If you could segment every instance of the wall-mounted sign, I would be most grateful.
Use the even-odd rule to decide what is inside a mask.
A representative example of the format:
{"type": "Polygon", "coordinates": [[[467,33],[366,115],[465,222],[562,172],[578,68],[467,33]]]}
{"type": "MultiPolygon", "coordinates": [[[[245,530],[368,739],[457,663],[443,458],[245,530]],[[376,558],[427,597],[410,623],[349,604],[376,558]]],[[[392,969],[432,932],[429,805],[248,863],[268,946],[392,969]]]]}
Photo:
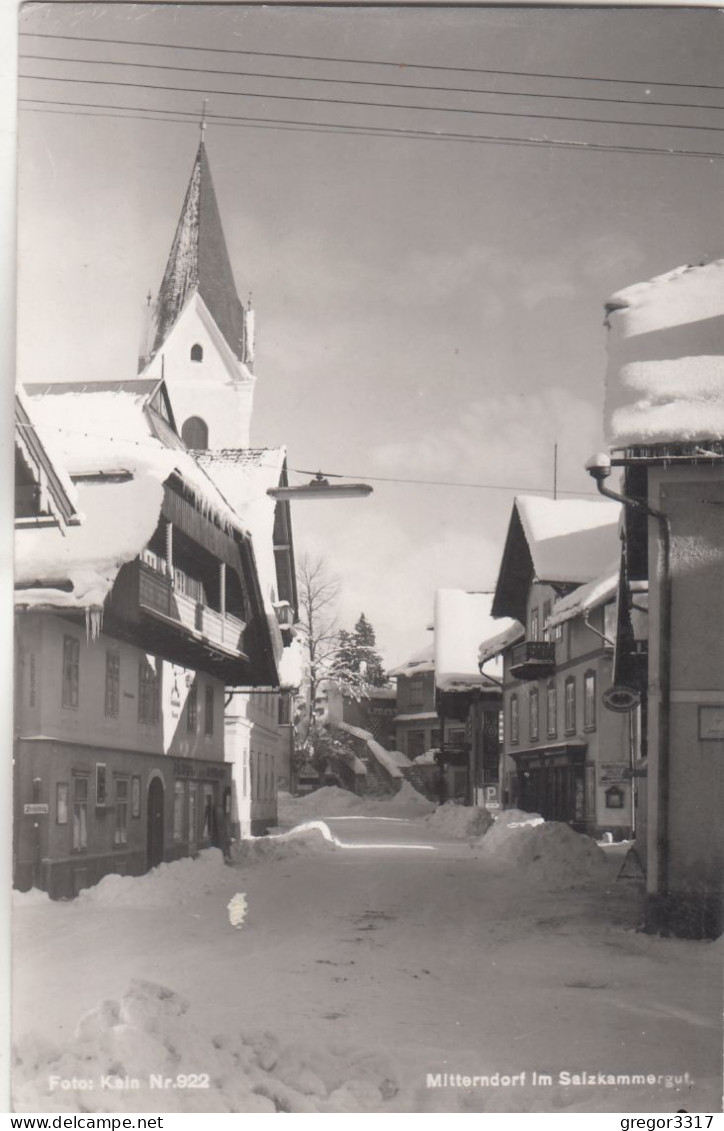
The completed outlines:
{"type": "Polygon", "coordinates": [[[47,803],[32,803],[24,805],[24,815],[47,815],[49,812],[49,807],[47,803]]]}
{"type": "Polygon", "coordinates": [[[724,704],[720,705],[699,705],[699,740],[724,740],[724,704]]]}
{"type": "Polygon", "coordinates": [[[601,784],[626,781],[630,775],[630,770],[628,762],[613,762],[601,763],[599,767],[599,780],[601,784]]]}

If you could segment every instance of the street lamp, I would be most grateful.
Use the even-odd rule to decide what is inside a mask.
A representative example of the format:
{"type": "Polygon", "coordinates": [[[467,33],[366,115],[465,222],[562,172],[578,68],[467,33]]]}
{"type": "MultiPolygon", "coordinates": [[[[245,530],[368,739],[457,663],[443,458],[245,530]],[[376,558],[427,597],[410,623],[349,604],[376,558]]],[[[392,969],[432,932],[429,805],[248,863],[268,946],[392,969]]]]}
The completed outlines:
{"type": "Polygon", "coordinates": [[[370,485],[362,483],[331,484],[319,471],[307,485],[295,486],[285,486],[267,489],[267,495],[276,500],[291,500],[366,497],[372,493],[373,489],[370,485]]]}

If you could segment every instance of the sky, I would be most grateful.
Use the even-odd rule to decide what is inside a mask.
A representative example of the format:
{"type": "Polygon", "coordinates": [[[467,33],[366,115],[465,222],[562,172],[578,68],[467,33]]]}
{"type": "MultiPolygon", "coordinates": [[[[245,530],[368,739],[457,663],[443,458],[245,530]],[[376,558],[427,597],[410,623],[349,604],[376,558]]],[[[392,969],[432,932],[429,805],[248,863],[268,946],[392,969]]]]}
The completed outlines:
{"type": "Polygon", "coordinates": [[[20,53],[20,78],[18,213],[18,376],[21,381],[134,377],[145,295],[159,287],[196,151],[201,104],[208,97],[207,150],[240,298],[253,294],[257,329],[254,446],[287,445],[289,468],[344,474],[375,486],[370,499],[292,504],[296,553],[322,557],[340,582],[339,625],[350,628],[364,610],[390,666],[427,644],[436,588],[493,589],[515,492],[552,491],[556,443],[559,491],[593,493],[583,462],[601,445],[605,345],[604,302],[614,291],[670,269],[721,255],[722,159],[638,152],[642,147],[720,153],[724,93],[722,14],[713,9],[298,9],[89,4],[27,5],[20,14],[20,53]],[[634,148],[625,152],[482,143],[468,136],[565,140],[634,148]],[[319,131],[319,122],[402,131],[391,135],[319,131]],[[274,128],[244,121],[221,125],[212,115],[284,120],[274,128]],[[468,141],[410,136],[409,130],[466,134],[468,141]],[[379,481],[412,480],[493,485],[495,489],[379,481]],[[186,112],[188,121],[152,119],[161,109],[186,112]],[[188,87],[189,91],[160,91],[118,82],[188,87]],[[61,35],[109,40],[100,44],[47,37],[61,35]],[[152,64],[146,67],[110,66],[112,60],[152,64]],[[401,87],[458,87],[455,93],[401,87]]]}

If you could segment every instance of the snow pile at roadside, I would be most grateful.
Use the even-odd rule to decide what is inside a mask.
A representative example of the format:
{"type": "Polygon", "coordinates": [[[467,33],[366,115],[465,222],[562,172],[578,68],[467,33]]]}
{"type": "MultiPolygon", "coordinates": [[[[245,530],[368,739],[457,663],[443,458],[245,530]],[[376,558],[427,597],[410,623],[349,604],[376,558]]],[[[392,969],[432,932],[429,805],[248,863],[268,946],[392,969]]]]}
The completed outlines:
{"type": "Polygon", "coordinates": [[[73,1039],[60,1048],[35,1035],[24,1039],[14,1051],[14,1111],[110,1113],[131,1111],[266,1112],[365,1112],[395,1110],[390,1104],[400,1091],[393,1062],[382,1053],[341,1045],[330,1048],[284,1044],[274,1034],[241,1030],[238,1034],[210,1035],[204,1032],[205,1017],[195,1016],[186,999],[164,986],[134,978],[120,1000],[104,1000],[79,1019],[73,1039]],[[76,1086],[67,1089],[59,1087],[59,1080],[75,1081],[76,1086]],[[159,1078],[169,1079],[175,1086],[159,1086],[159,1078]]]}
{"type": "Polygon", "coordinates": [[[47,903],[51,900],[47,893],[36,888],[31,889],[23,892],[13,889],[12,894],[12,901],[13,907],[18,909],[47,903]]]}
{"type": "Polygon", "coordinates": [[[232,844],[232,859],[237,863],[246,864],[261,859],[283,860],[313,852],[332,850],[341,844],[323,821],[312,820],[296,826],[288,832],[250,838],[232,844]]]}
{"type": "Polygon", "coordinates": [[[480,837],[493,825],[493,817],[487,809],[459,805],[453,802],[448,802],[427,815],[424,819],[427,826],[453,838],[480,837]]]}
{"type": "Polygon", "coordinates": [[[105,875],[95,886],[84,889],[79,893],[79,900],[102,906],[115,907],[150,908],[166,906],[176,906],[202,894],[211,892],[228,882],[229,876],[224,864],[222,852],[214,847],[203,851],[196,858],[188,857],[169,863],[163,863],[142,876],[105,875]]]}
{"type": "Polygon", "coordinates": [[[283,792],[278,793],[277,809],[279,821],[283,823],[292,823],[308,817],[318,817],[340,815],[346,815],[351,811],[359,809],[363,803],[363,799],[349,791],[336,786],[324,786],[298,798],[283,792]]]}
{"type": "Polygon", "coordinates": [[[417,791],[409,781],[404,780],[398,792],[388,798],[378,799],[368,809],[370,815],[391,815],[417,817],[434,811],[436,807],[434,803],[429,801],[424,795],[417,791]]]}
{"type": "Polygon", "coordinates": [[[490,862],[493,867],[506,869],[513,868],[538,884],[554,887],[567,887],[603,879],[607,872],[607,859],[605,854],[591,838],[575,832],[567,824],[545,821],[537,815],[526,814],[513,810],[506,813],[477,841],[471,846],[476,855],[490,862]]]}

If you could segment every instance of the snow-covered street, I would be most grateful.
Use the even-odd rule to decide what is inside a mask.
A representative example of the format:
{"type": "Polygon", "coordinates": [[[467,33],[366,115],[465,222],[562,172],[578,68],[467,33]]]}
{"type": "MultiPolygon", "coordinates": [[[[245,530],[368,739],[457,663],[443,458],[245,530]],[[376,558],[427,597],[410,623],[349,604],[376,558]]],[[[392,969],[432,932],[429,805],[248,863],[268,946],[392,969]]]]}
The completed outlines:
{"type": "Polygon", "coordinates": [[[720,1111],[720,944],[653,938],[637,932],[641,897],[637,883],[614,879],[623,859],[621,846],[610,846],[603,861],[593,842],[570,841],[550,826],[517,830],[536,850],[497,857],[464,832],[459,811],[450,818],[398,802],[334,806],[326,789],[319,798],[288,802],[281,812],[286,824],[320,819],[334,839],[325,839],[319,830],[254,843],[229,867],[215,850],[138,879],[109,878],[74,902],[54,903],[37,893],[18,896],[15,917],[15,1034],[20,1062],[15,1070],[16,1110],[89,1111],[632,1111],[720,1111]],[[199,1076],[201,1088],[149,1088],[149,1073],[175,1080],[181,1074],[199,1076]],[[230,925],[227,903],[238,892],[245,892],[249,909],[239,930],[230,925]],[[662,1077],[654,1083],[612,1084],[621,1075],[662,1077]],[[593,1074],[584,1083],[559,1084],[561,1072],[593,1074]],[[458,1086],[455,1076],[493,1078],[458,1086]],[[66,1089],[54,1079],[84,1081],[86,1085],[66,1089]],[[557,881],[544,859],[555,851],[557,881]],[[665,1078],[687,1075],[675,1091],[665,1078]]]}

